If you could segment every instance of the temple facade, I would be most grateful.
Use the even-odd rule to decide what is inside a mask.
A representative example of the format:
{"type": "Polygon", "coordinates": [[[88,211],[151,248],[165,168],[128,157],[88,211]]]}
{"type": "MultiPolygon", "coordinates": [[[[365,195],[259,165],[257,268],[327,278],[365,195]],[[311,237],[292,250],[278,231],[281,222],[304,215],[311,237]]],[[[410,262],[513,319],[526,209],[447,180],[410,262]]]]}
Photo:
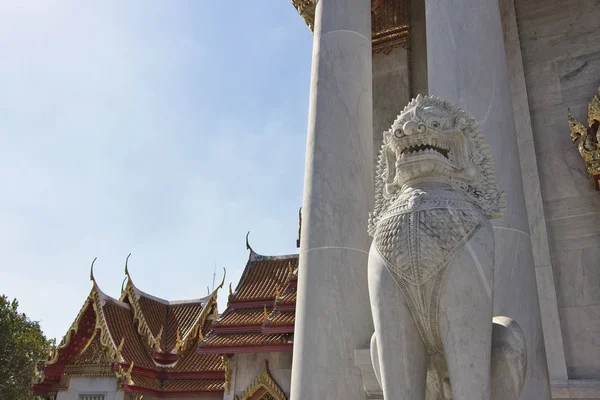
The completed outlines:
{"type": "Polygon", "coordinates": [[[35,393],[61,400],[192,398],[239,400],[384,399],[374,372],[369,347],[374,328],[370,310],[366,266],[371,240],[367,234],[368,216],[373,207],[375,165],[383,136],[404,106],[418,94],[439,96],[469,111],[477,120],[496,160],[498,185],[507,195],[505,216],[492,222],[495,240],[494,315],[514,317],[526,338],[527,366],[521,400],[600,399],[600,194],[599,144],[600,102],[597,98],[600,79],[600,5],[591,0],[291,0],[314,36],[313,69],[310,98],[303,217],[299,255],[261,256],[249,248],[249,260],[235,291],[230,286],[227,308],[220,313],[216,306],[217,290],[205,298],[173,303],[141,292],[129,277],[118,300],[105,295],[95,283],[77,318],[33,386],[35,393]]]}

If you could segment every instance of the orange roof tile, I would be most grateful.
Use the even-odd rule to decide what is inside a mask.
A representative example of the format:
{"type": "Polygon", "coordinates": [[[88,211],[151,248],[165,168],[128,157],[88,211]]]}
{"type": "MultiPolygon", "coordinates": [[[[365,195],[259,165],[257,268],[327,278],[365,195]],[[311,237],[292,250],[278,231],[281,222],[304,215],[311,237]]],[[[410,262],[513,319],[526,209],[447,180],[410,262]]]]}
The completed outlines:
{"type": "Polygon", "coordinates": [[[267,323],[270,325],[287,325],[294,324],[295,320],[295,311],[288,311],[284,312],[276,310],[274,310],[269,316],[267,323]]]}
{"type": "Polygon", "coordinates": [[[177,362],[173,368],[169,370],[174,372],[189,371],[200,371],[204,372],[211,371],[224,371],[224,366],[221,357],[215,354],[198,354],[195,352],[191,352],[177,362]]]}
{"type": "Polygon", "coordinates": [[[143,343],[142,343],[133,323],[133,312],[130,305],[112,299],[106,301],[102,308],[112,339],[117,346],[124,337],[124,344],[121,352],[126,363],[134,362],[136,366],[147,368],[155,368],[156,366],[143,343]]]}
{"type": "Polygon", "coordinates": [[[246,346],[280,344],[289,343],[290,335],[288,334],[273,334],[251,333],[242,333],[224,334],[211,332],[200,345],[201,348],[205,347],[246,346]]]}
{"type": "Polygon", "coordinates": [[[138,300],[141,310],[153,336],[156,338],[160,331],[166,325],[168,305],[143,295],[141,295],[138,300]]]}
{"type": "Polygon", "coordinates": [[[229,301],[247,301],[275,299],[276,290],[281,290],[286,281],[289,274],[290,266],[295,269],[298,264],[298,255],[291,255],[272,257],[261,256],[251,251],[250,258],[240,281],[229,301]]]}
{"type": "Polygon", "coordinates": [[[224,379],[185,379],[183,380],[170,380],[166,381],[163,385],[163,390],[171,392],[185,392],[208,391],[222,391],[223,389],[224,379]]]}
{"type": "MultiPolygon", "coordinates": [[[[261,325],[264,321],[264,308],[250,308],[246,309],[227,309],[214,325],[220,326],[252,325],[261,325]]],[[[274,308],[267,307],[267,313],[271,312],[274,308]]]]}
{"type": "Polygon", "coordinates": [[[127,386],[132,386],[141,388],[154,390],[159,391],[161,390],[161,381],[157,378],[149,377],[133,373],[131,374],[132,384],[127,386]]]}

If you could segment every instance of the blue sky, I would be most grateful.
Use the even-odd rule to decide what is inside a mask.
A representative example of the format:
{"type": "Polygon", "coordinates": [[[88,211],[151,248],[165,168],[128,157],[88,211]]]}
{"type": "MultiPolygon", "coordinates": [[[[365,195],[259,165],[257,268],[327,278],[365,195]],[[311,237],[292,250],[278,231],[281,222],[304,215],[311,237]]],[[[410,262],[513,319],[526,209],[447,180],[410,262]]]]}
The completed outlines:
{"type": "MultiPolygon", "coordinates": [[[[61,338],[74,319],[90,289],[89,266],[96,255],[95,276],[104,292],[118,298],[126,255],[131,251],[130,272],[139,289],[172,300],[203,297],[212,281],[214,266],[228,268],[227,282],[237,282],[248,258],[244,235],[250,230],[250,243],[261,254],[296,253],[297,215],[302,196],[312,36],[288,0],[228,1],[82,1],[0,0],[0,180],[2,187],[0,203],[0,293],[19,299],[21,311],[40,323],[47,336],[61,338]]],[[[223,290],[219,301],[222,309],[227,291],[223,290]]]]}

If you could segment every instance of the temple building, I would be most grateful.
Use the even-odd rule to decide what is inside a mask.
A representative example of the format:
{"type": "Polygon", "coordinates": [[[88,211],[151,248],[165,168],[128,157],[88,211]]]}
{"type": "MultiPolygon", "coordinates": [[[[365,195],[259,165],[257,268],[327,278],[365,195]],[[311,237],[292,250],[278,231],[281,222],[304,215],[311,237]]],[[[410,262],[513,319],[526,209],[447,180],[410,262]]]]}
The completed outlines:
{"type": "Polygon", "coordinates": [[[217,291],[201,299],[173,303],[146,294],[135,286],[129,274],[119,300],[105,295],[95,283],[77,318],[33,386],[35,393],[60,400],[96,400],[182,398],[246,400],[384,399],[371,362],[370,345],[374,327],[369,298],[367,267],[371,239],[367,234],[368,216],[373,209],[375,167],[384,134],[410,99],[419,94],[437,96],[469,112],[478,123],[495,160],[498,187],[505,193],[507,207],[502,217],[492,221],[494,235],[493,314],[513,318],[523,331],[527,363],[521,400],[600,399],[600,109],[600,6],[594,0],[291,0],[314,37],[313,58],[301,237],[298,241],[299,255],[261,256],[249,248],[249,259],[235,291],[230,286],[227,308],[221,312],[216,307],[217,291]]]}
{"type": "Polygon", "coordinates": [[[119,299],[112,298],[101,291],[92,275],[93,286],[79,313],[56,350],[50,356],[43,371],[39,373],[32,388],[35,394],[58,400],[103,400],[181,398],[265,400],[282,400],[288,398],[291,372],[291,359],[294,325],[298,255],[276,256],[264,256],[256,253],[248,246],[250,252],[248,262],[235,291],[230,285],[227,309],[219,315],[217,309],[217,295],[224,282],[208,296],[200,299],[169,302],[146,293],[135,286],[126,266],[126,281],[119,299]]]}

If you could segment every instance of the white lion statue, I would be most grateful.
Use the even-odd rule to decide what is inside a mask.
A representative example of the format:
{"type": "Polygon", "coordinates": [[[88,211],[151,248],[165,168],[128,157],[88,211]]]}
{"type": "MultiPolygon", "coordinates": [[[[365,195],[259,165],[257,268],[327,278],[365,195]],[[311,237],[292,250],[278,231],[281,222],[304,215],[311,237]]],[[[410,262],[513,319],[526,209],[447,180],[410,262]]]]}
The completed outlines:
{"type": "Polygon", "coordinates": [[[515,322],[505,317],[493,318],[494,234],[489,219],[501,217],[505,206],[504,194],[498,190],[493,157],[476,120],[463,110],[439,98],[420,95],[409,103],[384,136],[377,172],[374,210],[369,219],[369,233],[374,237],[369,255],[369,291],[375,329],[371,343],[371,354],[375,370],[386,400],[406,399],[503,400],[518,399],[525,377],[526,352],[523,332],[515,322]]]}

